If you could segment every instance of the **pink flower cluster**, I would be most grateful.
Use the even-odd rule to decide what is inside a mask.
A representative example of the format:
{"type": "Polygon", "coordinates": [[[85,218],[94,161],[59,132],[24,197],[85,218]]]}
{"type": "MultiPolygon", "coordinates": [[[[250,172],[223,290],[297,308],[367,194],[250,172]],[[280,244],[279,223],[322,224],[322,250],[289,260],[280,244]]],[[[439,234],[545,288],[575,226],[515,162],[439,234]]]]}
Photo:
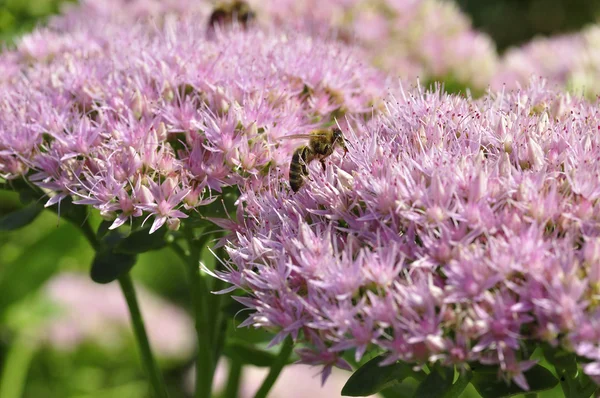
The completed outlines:
{"type": "Polygon", "coordinates": [[[489,95],[477,101],[436,92],[402,91],[387,102],[387,112],[367,123],[344,131],[349,151],[345,158],[340,150],[329,158],[324,172],[318,163],[309,165],[310,180],[294,195],[280,175],[269,188],[259,192],[251,189],[241,192],[244,212],[226,246],[231,260],[216,276],[249,293],[237,300],[254,310],[244,324],[267,328],[277,333],[276,342],[289,335],[307,346],[299,351],[304,363],[325,365],[324,378],[333,366],[347,367],[340,354],[354,349],[357,360],[374,348],[387,352],[387,364],[399,360],[420,364],[431,362],[462,366],[471,361],[499,365],[503,376],[527,387],[522,372],[533,365],[523,344],[547,342],[591,360],[583,369],[589,376],[600,376],[600,150],[600,117],[597,106],[545,88],[544,82],[534,82],[527,90],[489,95]]]}
{"type": "Polygon", "coordinates": [[[564,89],[577,93],[582,93],[591,99],[600,94],[600,87],[598,76],[600,76],[600,58],[597,51],[600,46],[600,26],[593,25],[577,33],[547,38],[537,38],[522,46],[511,49],[502,57],[496,74],[491,81],[492,88],[496,89],[507,88],[515,88],[519,86],[525,86],[532,75],[540,76],[564,89]]]}
{"type": "MultiPolygon", "coordinates": [[[[468,17],[452,2],[441,0],[382,0],[378,1],[362,0],[295,1],[291,0],[247,0],[257,17],[260,26],[269,27],[275,25],[294,29],[320,37],[335,37],[341,41],[362,47],[369,62],[411,83],[418,77],[423,82],[432,82],[436,80],[449,80],[481,92],[485,90],[494,75],[498,61],[494,43],[486,34],[474,30],[468,17]]],[[[68,30],[84,21],[99,31],[106,29],[115,24],[130,24],[143,20],[150,26],[161,26],[170,17],[194,14],[201,25],[207,21],[212,5],[207,2],[187,0],[105,0],[91,1],[84,0],[79,6],[65,7],[65,14],[51,21],[50,27],[60,30],[68,30]]],[[[41,55],[62,44],[65,39],[56,37],[43,37],[36,41],[39,32],[31,37],[26,37],[22,46],[27,55],[41,55]]],[[[226,0],[215,4],[225,4],[234,0],[226,0]]]]}
{"type": "Polygon", "coordinates": [[[0,84],[0,174],[9,179],[25,176],[49,195],[48,206],[72,195],[78,204],[93,205],[106,218],[115,220],[111,228],[116,228],[134,217],[154,216],[153,231],[165,224],[174,230],[193,209],[214,200],[214,192],[249,179],[259,180],[268,169],[286,165],[295,143],[278,139],[289,134],[307,132],[346,114],[370,114],[384,91],[384,76],[364,63],[361,52],[336,42],[320,40],[294,33],[264,30],[219,32],[215,37],[207,38],[205,26],[191,16],[185,19],[166,19],[161,27],[144,24],[123,27],[106,21],[101,32],[95,24],[82,22],[68,28],[39,30],[21,40],[16,50],[0,55],[0,64],[14,72],[0,84]]]}
{"type": "Polygon", "coordinates": [[[392,74],[412,82],[418,77],[424,82],[449,79],[471,88],[482,91],[486,89],[496,69],[498,61],[495,46],[490,37],[473,29],[470,20],[453,2],[434,0],[375,1],[365,0],[335,0],[327,1],[309,0],[305,1],[283,0],[257,1],[249,1],[265,19],[287,26],[294,25],[308,31],[327,34],[333,32],[342,40],[356,43],[367,51],[372,62],[392,74]]]}

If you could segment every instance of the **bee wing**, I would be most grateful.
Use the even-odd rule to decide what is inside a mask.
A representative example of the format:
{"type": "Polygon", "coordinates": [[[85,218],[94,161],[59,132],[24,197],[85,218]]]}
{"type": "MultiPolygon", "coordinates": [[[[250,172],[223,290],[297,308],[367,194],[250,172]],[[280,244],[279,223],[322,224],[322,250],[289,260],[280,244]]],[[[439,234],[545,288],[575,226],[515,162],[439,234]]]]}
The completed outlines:
{"type": "Polygon", "coordinates": [[[315,135],[325,135],[323,134],[291,134],[293,135],[289,135],[277,138],[278,142],[279,140],[292,139],[309,139],[313,137],[315,137],[315,135]]]}

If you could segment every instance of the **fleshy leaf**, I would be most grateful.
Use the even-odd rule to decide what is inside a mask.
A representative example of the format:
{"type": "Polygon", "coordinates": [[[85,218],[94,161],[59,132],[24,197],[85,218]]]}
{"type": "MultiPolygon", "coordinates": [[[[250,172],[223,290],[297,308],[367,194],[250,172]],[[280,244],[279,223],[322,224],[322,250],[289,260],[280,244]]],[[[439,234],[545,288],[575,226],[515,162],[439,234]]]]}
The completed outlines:
{"type": "Polygon", "coordinates": [[[530,387],[529,391],[525,391],[513,382],[509,384],[498,378],[497,372],[489,371],[493,367],[485,367],[474,369],[472,383],[482,398],[496,398],[509,397],[520,394],[527,393],[535,393],[553,388],[557,385],[558,381],[549,370],[540,365],[536,365],[523,373],[530,387]]]}
{"type": "Polygon", "coordinates": [[[35,203],[33,203],[8,214],[0,218],[0,231],[10,231],[18,229],[27,225],[35,220],[35,219],[42,211],[44,209],[42,205],[35,203]]]}
{"type": "Polygon", "coordinates": [[[126,254],[137,254],[160,249],[166,246],[167,244],[165,237],[167,230],[166,228],[158,229],[154,234],[149,234],[150,228],[148,227],[133,232],[117,244],[115,248],[115,252],[126,254]]]}
{"type": "Polygon", "coordinates": [[[266,351],[258,349],[258,348],[244,344],[240,342],[231,342],[225,347],[223,353],[233,361],[240,364],[257,366],[258,367],[270,367],[276,359],[277,356],[266,351]]]}
{"type": "Polygon", "coordinates": [[[547,360],[556,367],[557,374],[565,376],[572,379],[576,377],[578,372],[578,368],[577,364],[576,355],[572,353],[567,353],[561,350],[558,350],[547,345],[544,349],[544,355],[547,360]]]}
{"type": "Polygon", "coordinates": [[[56,213],[61,217],[69,221],[78,226],[83,225],[86,221],[88,216],[87,211],[87,206],[74,204],[71,197],[67,196],[58,202],[47,208],[51,210],[56,213]]]}
{"type": "Polygon", "coordinates": [[[420,384],[415,393],[414,397],[425,398],[435,398],[444,397],[447,392],[449,391],[453,384],[454,372],[454,368],[439,368],[431,371],[431,372],[420,384]]]}
{"type": "Polygon", "coordinates": [[[382,390],[402,381],[406,378],[415,375],[416,373],[409,364],[398,362],[390,365],[380,366],[380,362],[386,358],[381,355],[366,363],[354,372],[346,383],[342,390],[342,395],[347,396],[368,396],[377,393],[382,390]]]}
{"type": "Polygon", "coordinates": [[[92,264],[90,275],[93,281],[99,283],[104,284],[109,283],[117,279],[122,275],[129,271],[135,264],[137,259],[136,255],[121,253],[117,253],[109,249],[104,251],[98,252],[95,257],[92,264]]]}
{"type": "Polygon", "coordinates": [[[98,239],[102,239],[108,232],[110,227],[113,222],[114,221],[103,220],[100,224],[96,233],[96,235],[98,239]]]}
{"type": "Polygon", "coordinates": [[[575,398],[587,398],[591,396],[597,387],[593,381],[578,368],[577,358],[574,353],[569,353],[548,345],[544,347],[544,356],[554,367],[559,378],[562,390],[565,396],[575,398]]]}

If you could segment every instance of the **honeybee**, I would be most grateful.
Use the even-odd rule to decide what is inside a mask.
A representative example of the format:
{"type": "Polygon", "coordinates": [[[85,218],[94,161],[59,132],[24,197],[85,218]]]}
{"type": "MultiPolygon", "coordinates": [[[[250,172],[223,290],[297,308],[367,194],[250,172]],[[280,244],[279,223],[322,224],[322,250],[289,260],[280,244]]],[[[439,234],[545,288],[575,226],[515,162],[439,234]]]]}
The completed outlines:
{"type": "Polygon", "coordinates": [[[304,179],[308,176],[308,164],[315,159],[319,160],[325,171],[325,158],[331,155],[337,146],[341,147],[346,155],[347,151],[344,136],[339,128],[333,128],[329,129],[321,129],[315,130],[307,135],[299,135],[289,136],[285,138],[309,138],[308,145],[297,148],[293,154],[290,164],[289,171],[289,178],[290,186],[294,192],[298,191],[304,183],[304,179]]]}
{"type": "Polygon", "coordinates": [[[246,28],[249,23],[255,18],[255,14],[252,10],[248,3],[242,0],[233,0],[235,1],[222,2],[217,5],[210,16],[208,24],[208,31],[212,32],[217,24],[222,26],[231,25],[236,20],[242,27],[246,28]]]}

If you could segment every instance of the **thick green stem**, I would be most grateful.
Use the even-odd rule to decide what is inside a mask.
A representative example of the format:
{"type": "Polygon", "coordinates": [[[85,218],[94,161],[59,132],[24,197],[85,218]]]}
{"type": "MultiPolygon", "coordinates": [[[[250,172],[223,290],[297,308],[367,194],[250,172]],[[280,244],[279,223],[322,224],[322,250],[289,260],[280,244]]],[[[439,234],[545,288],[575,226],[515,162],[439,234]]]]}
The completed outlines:
{"type": "Polygon", "coordinates": [[[142,359],[143,365],[149,377],[154,392],[154,396],[158,398],[168,397],[168,393],[160,372],[152,354],[140,310],[138,304],[133,284],[130,275],[127,273],[118,279],[129,309],[132,324],[142,359]]]}
{"type": "Polygon", "coordinates": [[[242,375],[242,365],[239,363],[234,361],[230,365],[229,373],[225,392],[222,398],[238,398],[238,393],[239,387],[242,375]]]}
{"type": "MultiPolygon", "coordinates": [[[[153,390],[153,395],[158,398],[168,397],[168,393],[160,372],[152,353],[142,317],[137,300],[134,287],[129,272],[118,279],[122,291],[127,303],[135,337],[139,347],[143,365],[148,376],[153,390]]],[[[101,244],[98,240],[87,218],[83,223],[79,224],[73,221],[74,225],[78,226],[93,248],[97,251],[101,248],[101,244]]]]}
{"type": "MultiPolygon", "coordinates": [[[[213,323],[212,340],[214,350],[215,366],[220,357],[224,342],[224,336],[227,325],[221,310],[222,301],[224,296],[220,294],[216,295],[212,294],[210,298],[210,318],[213,323]]],[[[219,260],[224,260],[225,252],[223,246],[216,251],[217,258],[218,257],[215,269],[219,270],[223,269],[221,262],[219,260]]],[[[225,287],[225,283],[219,279],[214,279],[212,286],[212,291],[220,291],[225,287]]]]}
{"type": "Polygon", "coordinates": [[[22,397],[29,367],[37,348],[35,343],[36,339],[31,337],[26,333],[19,333],[12,343],[5,359],[2,374],[0,378],[0,397],[5,398],[18,398],[22,397]]]}
{"type": "Polygon", "coordinates": [[[286,364],[292,351],[293,347],[293,342],[292,337],[288,336],[283,343],[281,350],[278,356],[271,367],[269,372],[266,378],[258,391],[253,398],[266,398],[269,392],[273,386],[277,379],[283,368],[286,364]]]}
{"type": "Polygon", "coordinates": [[[209,398],[212,390],[212,382],[215,366],[213,362],[213,350],[211,345],[212,335],[212,328],[210,324],[208,302],[210,293],[207,286],[206,281],[201,275],[199,266],[200,254],[203,244],[207,238],[202,239],[201,242],[196,242],[191,227],[185,230],[189,248],[189,254],[187,257],[187,267],[190,283],[191,297],[195,315],[195,322],[198,344],[198,349],[196,365],[196,383],[195,398],[209,398]]]}

